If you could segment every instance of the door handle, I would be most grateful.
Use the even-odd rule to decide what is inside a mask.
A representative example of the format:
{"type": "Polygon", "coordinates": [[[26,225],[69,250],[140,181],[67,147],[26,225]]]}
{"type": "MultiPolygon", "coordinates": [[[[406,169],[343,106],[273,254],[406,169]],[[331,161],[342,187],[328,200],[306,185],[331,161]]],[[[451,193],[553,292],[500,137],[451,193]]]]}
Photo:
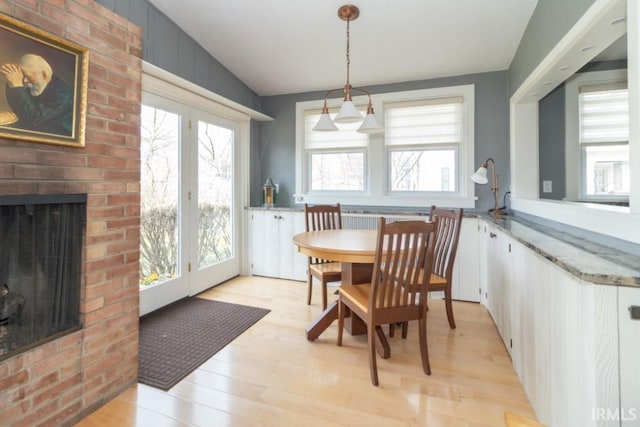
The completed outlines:
{"type": "Polygon", "coordinates": [[[630,318],[634,320],[640,320],[640,306],[634,305],[630,306],[629,305],[628,309],[630,313],[630,318]]]}
{"type": "Polygon", "coordinates": [[[496,238],[497,234],[492,232],[489,233],[490,237],[491,238],[496,238]]]}

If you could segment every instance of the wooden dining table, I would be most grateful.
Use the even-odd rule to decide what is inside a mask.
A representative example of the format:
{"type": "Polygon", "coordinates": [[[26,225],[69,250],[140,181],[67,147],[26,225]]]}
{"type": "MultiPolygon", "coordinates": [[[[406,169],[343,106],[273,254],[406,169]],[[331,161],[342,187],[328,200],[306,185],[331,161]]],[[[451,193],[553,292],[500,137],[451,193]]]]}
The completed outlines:
{"type": "MultiPolygon", "coordinates": [[[[300,253],[311,257],[340,262],[342,274],[341,280],[342,284],[356,284],[367,283],[371,281],[373,266],[375,259],[377,236],[377,230],[361,230],[340,229],[334,230],[309,231],[297,234],[293,237],[293,243],[297,246],[300,253]]],[[[313,341],[338,318],[338,304],[337,299],[327,307],[306,329],[306,336],[309,341],[313,341]]],[[[366,324],[355,315],[345,319],[345,328],[353,335],[366,334],[366,324]]],[[[382,330],[379,326],[376,330],[376,348],[381,357],[386,358],[390,357],[390,348],[382,330]]]]}

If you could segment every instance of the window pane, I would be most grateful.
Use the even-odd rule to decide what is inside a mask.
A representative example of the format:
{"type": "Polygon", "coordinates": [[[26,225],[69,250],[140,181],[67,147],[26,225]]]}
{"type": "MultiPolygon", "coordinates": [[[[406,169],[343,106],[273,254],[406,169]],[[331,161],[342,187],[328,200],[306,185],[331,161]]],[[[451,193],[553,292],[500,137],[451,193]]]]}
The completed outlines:
{"type": "Polygon", "coordinates": [[[390,160],[391,176],[390,191],[424,191],[453,192],[457,191],[456,172],[456,150],[428,150],[390,151],[390,160]]]}
{"type": "Polygon", "coordinates": [[[628,195],[630,183],[629,152],[629,147],[626,145],[590,146],[585,147],[586,171],[586,194],[602,196],[611,195],[628,195]]]}
{"type": "Polygon", "coordinates": [[[347,152],[345,153],[315,153],[311,154],[311,190],[349,190],[364,191],[364,161],[365,157],[363,152],[347,152]]]}
{"type": "Polygon", "coordinates": [[[230,258],[232,254],[231,210],[233,193],[233,154],[234,134],[233,130],[205,122],[199,120],[198,125],[198,268],[202,269],[211,265],[230,258]]]}
{"type": "Polygon", "coordinates": [[[141,112],[141,225],[140,248],[140,286],[148,286],[157,284],[180,275],[178,264],[178,209],[179,183],[180,115],[143,105],[141,112]]]}

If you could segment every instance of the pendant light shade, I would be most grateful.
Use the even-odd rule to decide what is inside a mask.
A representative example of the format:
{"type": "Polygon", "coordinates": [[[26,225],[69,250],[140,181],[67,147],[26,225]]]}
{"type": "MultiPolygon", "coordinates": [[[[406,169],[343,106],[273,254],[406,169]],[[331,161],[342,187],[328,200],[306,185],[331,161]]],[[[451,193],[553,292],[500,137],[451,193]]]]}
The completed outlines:
{"type": "Polygon", "coordinates": [[[338,113],[335,117],[333,121],[336,123],[352,123],[364,120],[363,119],[363,116],[359,113],[356,107],[352,101],[348,100],[349,101],[344,101],[338,113]]]}
{"type": "Polygon", "coordinates": [[[330,90],[325,94],[324,101],[325,106],[318,123],[311,129],[315,131],[335,131],[339,130],[335,123],[350,123],[363,122],[357,131],[361,133],[377,133],[385,130],[376,119],[373,111],[371,97],[370,93],[364,89],[352,87],[349,81],[350,51],[349,49],[350,43],[349,23],[359,17],[359,10],[356,6],[350,5],[345,5],[339,8],[338,13],[339,18],[347,22],[347,49],[346,53],[347,63],[347,77],[345,87],[330,90]],[[338,113],[332,121],[326,108],[327,99],[330,94],[338,91],[342,91],[344,95],[344,100],[338,113]],[[367,114],[364,118],[352,101],[351,94],[352,91],[360,92],[368,96],[367,114]]]}
{"type": "Polygon", "coordinates": [[[376,118],[374,113],[372,112],[366,115],[365,119],[362,124],[358,129],[357,132],[362,133],[371,134],[383,132],[384,128],[380,125],[376,118]]]}
{"type": "Polygon", "coordinates": [[[332,120],[328,112],[321,114],[320,118],[316,124],[312,129],[314,131],[336,131],[339,129],[332,120]]]}

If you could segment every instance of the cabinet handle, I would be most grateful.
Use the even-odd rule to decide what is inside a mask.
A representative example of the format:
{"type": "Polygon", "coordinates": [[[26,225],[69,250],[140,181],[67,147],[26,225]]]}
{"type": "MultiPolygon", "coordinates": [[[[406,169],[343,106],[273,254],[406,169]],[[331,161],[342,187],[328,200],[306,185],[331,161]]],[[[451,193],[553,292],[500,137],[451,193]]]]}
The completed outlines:
{"type": "Polygon", "coordinates": [[[634,320],[640,320],[640,306],[634,305],[630,306],[629,305],[628,309],[630,313],[630,318],[634,320]]]}
{"type": "Polygon", "coordinates": [[[492,232],[489,233],[491,239],[492,238],[496,238],[497,236],[497,234],[492,232]]]}

